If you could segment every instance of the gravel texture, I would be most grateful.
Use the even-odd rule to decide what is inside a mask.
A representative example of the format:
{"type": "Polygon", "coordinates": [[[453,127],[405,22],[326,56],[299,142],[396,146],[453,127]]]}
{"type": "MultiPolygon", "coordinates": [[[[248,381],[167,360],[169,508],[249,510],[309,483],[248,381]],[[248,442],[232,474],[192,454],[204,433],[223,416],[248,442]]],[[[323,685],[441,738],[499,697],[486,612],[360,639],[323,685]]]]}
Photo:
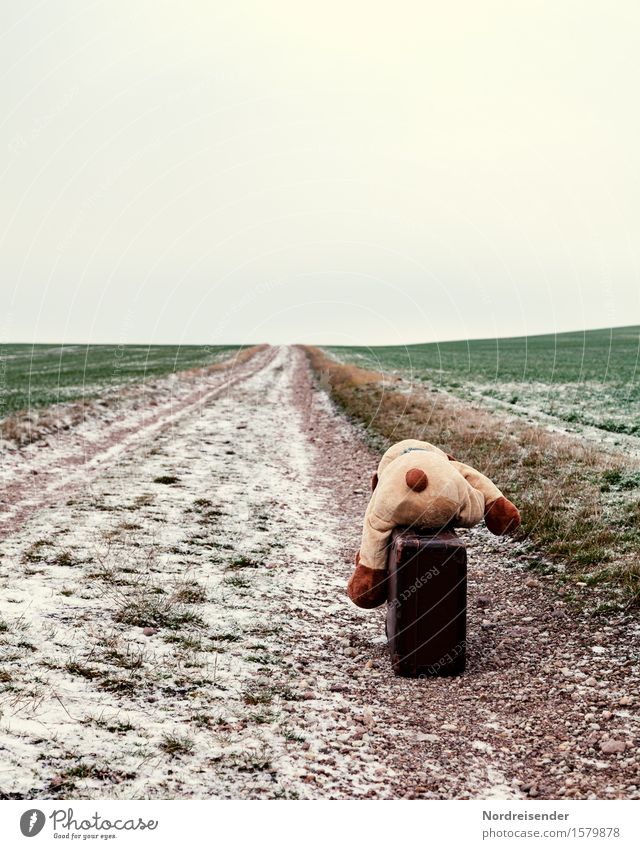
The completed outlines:
{"type": "Polygon", "coordinates": [[[122,435],[111,421],[92,421],[93,442],[111,453],[94,452],[88,463],[63,463],[74,449],[33,444],[2,467],[17,496],[27,463],[50,470],[47,484],[5,523],[6,537],[0,547],[0,794],[24,798],[639,798],[638,659],[640,627],[630,616],[596,620],[565,603],[551,579],[531,572],[511,541],[494,539],[482,527],[463,534],[469,548],[469,669],[461,678],[410,680],[394,677],[385,649],[383,610],[360,611],[344,595],[377,458],[314,383],[300,348],[260,351],[226,384],[218,383],[176,409],[164,395],[183,391],[158,382],[152,429],[136,428],[134,410],[122,435]]]}

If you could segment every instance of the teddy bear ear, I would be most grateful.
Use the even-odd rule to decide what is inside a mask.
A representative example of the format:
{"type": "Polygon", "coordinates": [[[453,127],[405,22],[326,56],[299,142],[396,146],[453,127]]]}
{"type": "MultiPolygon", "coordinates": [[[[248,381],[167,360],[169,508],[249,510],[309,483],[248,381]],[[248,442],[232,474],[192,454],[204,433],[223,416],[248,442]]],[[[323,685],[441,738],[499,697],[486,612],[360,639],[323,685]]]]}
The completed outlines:
{"type": "Polygon", "coordinates": [[[372,492],[375,490],[378,484],[378,474],[374,473],[371,480],[371,486],[372,492]]]}

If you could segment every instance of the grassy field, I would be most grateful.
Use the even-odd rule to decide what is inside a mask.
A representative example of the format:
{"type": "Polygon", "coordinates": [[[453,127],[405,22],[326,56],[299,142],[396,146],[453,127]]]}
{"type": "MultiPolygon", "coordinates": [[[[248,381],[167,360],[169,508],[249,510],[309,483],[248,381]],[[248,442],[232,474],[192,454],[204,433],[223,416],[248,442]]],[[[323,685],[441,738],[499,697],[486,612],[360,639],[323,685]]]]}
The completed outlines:
{"type": "Polygon", "coordinates": [[[399,374],[447,390],[462,398],[484,399],[555,416],[571,424],[594,426],[611,432],[640,434],[640,326],[538,336],[437,343],[399,347],[352,348],[334,347],[327,349],[339,360],[385,373],[399,374]]]}
{"type": "Polygon", "coordinates": [[[138,382],[199,366],[211,365],[239,350],[238,346],[158,346],[74,345],[64,346],[15,344],[1,346],[0,351],[0,419],[18,411],[46,406],[56,403],[96,397],[106,391],[126,384],[138,382]]]}
{"type": "Polygon", "coordinates": [[[581,423],[629,434],[640,434],[639,395],[637,375],[638,327],[555,336],[410,346],[406,348],[307,348],[307,353],[322,385],[351,417],[363,424],[379,449],[405,438],[420,438],[432,442],[493,478],[522,511],[522,528],[518,535],[526,551],[543,555],[538,566],[545,571],[550,561],[572,588],[566,592],[569,599],[576,587],[597,586],[605,607],[640,603],[640,463],[614,446],[607,447],[577,435],[560,434],[541,426],[535,410],[561,417],[579,432],[581,423]],[[389,376],[409,378],[413,383],[398,383],[389,376]]]}

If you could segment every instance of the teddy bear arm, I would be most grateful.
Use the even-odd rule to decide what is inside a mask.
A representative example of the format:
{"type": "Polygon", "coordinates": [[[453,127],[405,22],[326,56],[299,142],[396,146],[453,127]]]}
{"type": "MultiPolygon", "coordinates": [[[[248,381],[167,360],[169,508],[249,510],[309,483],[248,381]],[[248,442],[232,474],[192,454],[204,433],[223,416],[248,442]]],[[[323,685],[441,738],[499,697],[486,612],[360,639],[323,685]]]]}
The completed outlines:
{"type": "Polygon", "coordinates": [[[482,494],[484,501],[484,516],[487,527],[493,535],[502,535],[514,532],[520,524],[520,515],[518,510],[512,502],[508,500],[491,480],[474,469],[461,463],[455,462],[453,464],[473,488],[482,494]]]}
{"type": "Polygon", "coordinates": [[[386,570],[388,549],[392,532],[395,526],[393,522],[379,519],[370,503],[365,518],[359,554],[360,562],[371,569],[382,571],[386,570]]]}
{"type": "Polygon", "coordinates": [[[462,499],[462,505],[457,515],[456,521],[456,525],[463,527],[473,527],[483,520],[485,513],[485,500],[483,494],[465,482],[465,486],[467,490],[462,499]]]}
{"type": "Polygon", "coordinates": [[[495,501],[503,495],[496,485],[487,477],[473,468],[467,465],[457,461],[451,461],[453,465],[473,488],[478,491],[483,495],[485,502],[485,508],[495,501]]]}

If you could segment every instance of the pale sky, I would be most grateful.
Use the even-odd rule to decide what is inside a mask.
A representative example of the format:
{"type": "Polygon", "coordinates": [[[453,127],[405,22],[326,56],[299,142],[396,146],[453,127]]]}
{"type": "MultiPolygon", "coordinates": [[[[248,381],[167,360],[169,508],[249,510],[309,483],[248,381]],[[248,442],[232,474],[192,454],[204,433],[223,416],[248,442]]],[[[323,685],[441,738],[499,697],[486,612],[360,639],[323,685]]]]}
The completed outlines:
{"type": "Polygon", "coordinates": [[[0,202],[1,342],[283,343],[388,344],[525,334],[639,323],[640,125],[640,6],[635,2],[378,2],[277,0],[217,2],[190,0],[3,0],[0,10],[0,202]]]}

